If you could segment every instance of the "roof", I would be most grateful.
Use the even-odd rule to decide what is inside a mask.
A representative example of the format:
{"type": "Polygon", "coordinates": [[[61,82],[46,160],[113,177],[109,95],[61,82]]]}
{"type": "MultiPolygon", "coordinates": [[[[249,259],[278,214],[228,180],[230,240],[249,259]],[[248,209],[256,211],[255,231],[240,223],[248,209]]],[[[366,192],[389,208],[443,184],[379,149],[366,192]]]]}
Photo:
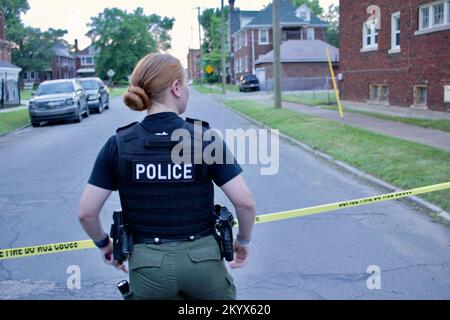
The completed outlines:
{"type": "MultiPolygon", "coordinates": [[[[326,53],[326,49],[328,48],[332,62],[339,62],[339,49],[331,45],[320,40],[288,40],[281,44],[281,63],[294,62],[327,62],[328,60],[326,53]]],[[[262,56],[255,61],[255,64],[268,63],[273,63],[273,51],[270,52],[262,56]]]]}
{"type": "Polygon", "coordinates": [[[19,70],[20,72],[21,68],[13,64],[9,63],[5,61],[0,60],[0,68],[13,69],[19,70]]]}
{"type": "Polygon", "coordinates": [[[234,9],[234,10],[230,12],[230,34],[232,35],[236,32],[241,29],[241,24],[240,19],[241,17],[248,18],[253,18],[257,16],[260,12],[261,11],[242,11],[238,9],[234,9]]]}
{"type": "Polygon", "coordinates": [[[100,51],[94,46],[96,45],[92,44],[91,45],[82,50],[77,51],[75,54],[77,56],[90,55],[94,55],[100,51]]]}
{"type": "MultiPolygon", "coordinates": [[[[294,6],[290,0],[280,0],[280,25],[313,25],[328,26],[328,24],[320,19],[318,17],[311,13],[310,19],[309,21],[299,17],[297,17],[296,12],[297,8],[294,6]]],[[[273,15],[272,8],[272,4],[269,4],[266,8],[261,11],[247,26],[267,26],[272,25],[272,19],[273,15]]],[[[304,4],[303,7],[309,10],[304,4]]]]}
{"type": "Polygon", "coordinates": [[[71,53],[70,55],[69,48],[65,45],[60,43],[53,46],[53,50],[56,56],[64,57],[74,59],[74,57],[71,53]]]}

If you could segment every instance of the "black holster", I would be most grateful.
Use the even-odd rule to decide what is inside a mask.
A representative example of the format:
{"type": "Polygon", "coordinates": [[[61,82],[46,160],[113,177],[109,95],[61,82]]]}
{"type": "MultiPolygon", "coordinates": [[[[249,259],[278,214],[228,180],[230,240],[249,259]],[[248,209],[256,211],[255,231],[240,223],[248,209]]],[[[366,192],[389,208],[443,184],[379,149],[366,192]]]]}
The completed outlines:
{"type": "Polygon", "coordinates": [[[233,239],[233,235],[232,228],[234,224],[234,219],[232,213],[225,207],[219,206],[221,205],[216,205],[214,209],[215,218],[216,240],[218,241],[221,252],[222,260],[224,257],[226,261],[234,261],[233,239]]]}
{"type": "Polygon", "coordinates": [[[121,211],[115,211],[113,214],[113,219],[114,223],[111,227],[111,231],[110,234],[113,240],[113,256],[115,261],[123,262],[127,260],[131,254],[133,250],[133,238],[128,226],[126,223],[125,214],[121,211]]]}

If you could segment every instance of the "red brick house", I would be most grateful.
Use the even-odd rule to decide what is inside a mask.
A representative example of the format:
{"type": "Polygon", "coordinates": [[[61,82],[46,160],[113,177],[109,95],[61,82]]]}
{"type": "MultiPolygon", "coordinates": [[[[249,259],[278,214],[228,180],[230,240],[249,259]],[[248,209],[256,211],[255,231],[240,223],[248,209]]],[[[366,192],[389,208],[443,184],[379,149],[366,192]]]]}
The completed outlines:
{"type": "Polygon", "coordinates": [[[74,55],[75,59],[76,77],[92,77],[96,74],[95,65],[95,55],[99,52],[94,45],[91,45],[82,50],[79,50],[78,45],[78,40],[75,40],[75,51],[74,55]]]}
{"type": "Polygon", "coordinates": [[[340,5],[340,59],[340,68],[343,78],[341,85],[343,99],[388,105],[392,105],[441,111],[450,111],[450,0],[431,1],[421,0],[402,0],[398,1],[382,0],[363,0],[359,1],[341,0],[340,5]],[[371,4],[379,7],[379,29],[367,22],[369,17],[368,8],[371,4]]]}
{"type": "MultiPolygon", "coordinates": [[[[329,89],[332,85],[328,58],[325,51],[328,49],[333,66],[336,75],[338,71],[339,61],[339,49],[320,40],[287,40],[282,43],[280,48],[281,56],[281,82],[282,90],[298,90],[329,89]]],[[[273,90],[273,50],[255,60],[256,72],[262,90],[273,90]]]]}
{"type": "MultiPolygon", "coordinates": [[[[255,62],[260,56],[264,55],[273,50],[272,35],[272,6],[271,4],[261,11],[241,11],[231,6],[229,18],[231,59],[230,64],[230,71],[233,82],[237,82],[241,75],[246,74],[255,74],[256,70],[255,66],[255,62]]],[[[307,6],[303,5],[298,8],[295,7],[290,0],[280,0],[280,21],[282,32],[282,41],[293,40],[325,40],[325,31],[328,25],[313,14],[307,6]]]]}

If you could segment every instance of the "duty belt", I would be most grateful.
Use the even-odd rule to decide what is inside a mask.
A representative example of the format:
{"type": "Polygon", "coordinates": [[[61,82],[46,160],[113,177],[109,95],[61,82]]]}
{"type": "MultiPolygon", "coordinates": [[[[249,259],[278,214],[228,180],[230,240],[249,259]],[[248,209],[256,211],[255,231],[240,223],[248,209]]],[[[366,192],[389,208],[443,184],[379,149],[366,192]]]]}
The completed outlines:
{"type": "Polygon", "coordinates": [[[164,238],[158,237],[146,237],[138,235],[133,234],[133,240],[134,244],[153,244],[157,245],[165,243],[174,242],[190,241],[191,242],[210,235],[214,235],[215,233],[214,227],[193,235],[177,237],[164,238]]]}

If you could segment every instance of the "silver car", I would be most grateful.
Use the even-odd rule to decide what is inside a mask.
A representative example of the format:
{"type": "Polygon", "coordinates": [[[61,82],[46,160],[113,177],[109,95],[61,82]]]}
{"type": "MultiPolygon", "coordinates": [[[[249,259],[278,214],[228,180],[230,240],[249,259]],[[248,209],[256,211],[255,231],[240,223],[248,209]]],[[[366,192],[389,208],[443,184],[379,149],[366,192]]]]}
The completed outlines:
{"type": "Polygon", "coordinates": [[[109,109],[109,92],[107,87],[105,86],[100,78],[83,78],[79,80],[81,85],[86,92],[87,97],[87,101],[90,111],[93,112],[102,113],[104,109],[109,109]]]}
{"type": "Polygon", "coordinates": [[[86,101],[86,93],[77,79],[69,79],[67,80],[60,80],[46,81],[40,84],[29,104],[29,112],[31,123],[33,127],[38,127],[42,121],[69,120],[77,122],[81,122],[83,117],[89,117],[89,108],[86,101]]]}

